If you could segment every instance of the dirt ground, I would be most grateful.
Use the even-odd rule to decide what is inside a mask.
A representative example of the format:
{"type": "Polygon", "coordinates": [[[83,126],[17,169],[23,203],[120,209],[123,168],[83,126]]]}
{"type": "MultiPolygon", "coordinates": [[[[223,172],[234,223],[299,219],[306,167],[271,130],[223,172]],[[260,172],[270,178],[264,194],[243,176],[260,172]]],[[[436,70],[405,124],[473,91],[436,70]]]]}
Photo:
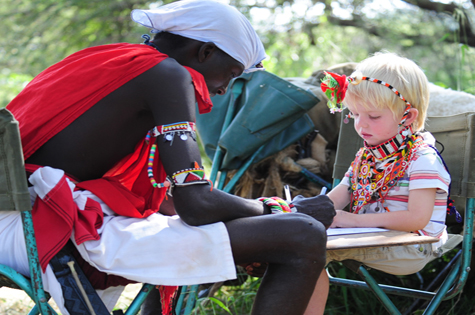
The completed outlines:
{"type": "MultiPolygon", "coordinates": [[[[0,290],[0,315],[23,315],[28,313],[34,305],[32,301],[26,293],[20,290],[18,290],[2,287],[0,290]]],[[[142,284],[131,284],[126,287],[122,295],[117,304],[117,308],[125,310],[130,303],[141,288],[142,284]]],[[[59,310],[53,300],[51,300],[50,304],[59,314],[59,310]]]]}

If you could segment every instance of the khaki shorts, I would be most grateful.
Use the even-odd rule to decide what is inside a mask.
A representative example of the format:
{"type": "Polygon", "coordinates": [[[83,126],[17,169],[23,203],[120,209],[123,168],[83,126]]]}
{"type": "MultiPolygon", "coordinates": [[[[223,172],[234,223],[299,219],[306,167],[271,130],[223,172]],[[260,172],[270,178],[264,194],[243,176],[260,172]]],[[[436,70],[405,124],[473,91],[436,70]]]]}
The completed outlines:
{"type": "Polygon", "coordinates": [[[341,261],[351,259],[362,263],[371,268],[395,275],[406,275],[415,273],[421,270],[427,263],[436,258],[433,253],[431,244],[422,244],[420,245],[397,246],[385,247],[361,248],[338,250],[331,250],[327,251],[326,265],[332,261],[341,261]]]}

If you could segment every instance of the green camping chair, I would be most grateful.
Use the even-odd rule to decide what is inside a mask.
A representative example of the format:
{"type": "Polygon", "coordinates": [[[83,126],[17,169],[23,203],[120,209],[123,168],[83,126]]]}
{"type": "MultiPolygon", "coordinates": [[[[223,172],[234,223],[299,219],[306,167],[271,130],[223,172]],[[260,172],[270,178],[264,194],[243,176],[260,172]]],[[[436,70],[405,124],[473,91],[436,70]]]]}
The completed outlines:
{"type": "MultiPolygon", "coordinates": [[[[442,155],[450,172],[452,180],[451,189],[451,196],[463,201],[458,207],[458,211],[465,210],[463,228],[463,238],[461,248],[444,270],[440,272],[443,282],[439,288],[421,290],[378,284],[368,271],[364,265],[351,263],[347,265],[361,276],[364,281],[359,281],[329,276],[331,284],[374,291],[373,292],[390,314],[401,314],[397,308],[386,294],[396,295],[418,299],[428,300],[429,303],[423,314],[434,314],[441,302],[452,298],[462,291],[468,276],[470,269],[471,254],[473,237],[473,232],[475,185],[475,113],[464,113],[458,115],[443,117],[429,117],[426,127],[443,146],[442,155]]],[[[346,124],[342,122],[333,176],[336,185],[344,175],[354,158],[357,151],[364,144],[357,134],[352,123],[346,124]]],[[[457,239],[458,235],[449,235],[449,240],[457,239]]]]}
{"type": "MultiPolygon", "coordinates": [[[[251,165],[286,148],[314,130],[313,122],[305,113],[320,101],[312,92],[304,90],[285,80],[266,71],[257,71],[250,74],[243,75],[231,82],[227,93],[222,96],[216,96],[212,99],[214,106],[211,112],[197,117],[197,128],[206,153],[212,161],[212,168],[209,179],[215,182],[215,187],[231,194],[235,186],[241,177],[251,165]],[[224,184],[229,170],[238,170],[226,185],[224,184]]],[[[177,303],[176,314],[180,314],[184,306],[184,314],[190,314],[196,303],[198,285],[182,287],[182,292],[177,303]]]]}
{"type": "MultiPolygon", "coordinates": [[[[8,287],[25,291],[35,304],[29,314],[57,314],[48,302],[50,298],[48,294],[44,291],[36,244],[35,233],[32,220],[30,195],[28,189],[18,123],[13,116],[8,110],[4,108],[0,110],[0,211],[21,211],[25,239],[30,270],[30,278],[24,276],[13,269],[5,265],[0,265],[0,287],[8,287]]],[[[146,283],[135,299],[128,308],[125,314],[130,315],[137,314],[143,302],[153,286],[146,283]]]]}

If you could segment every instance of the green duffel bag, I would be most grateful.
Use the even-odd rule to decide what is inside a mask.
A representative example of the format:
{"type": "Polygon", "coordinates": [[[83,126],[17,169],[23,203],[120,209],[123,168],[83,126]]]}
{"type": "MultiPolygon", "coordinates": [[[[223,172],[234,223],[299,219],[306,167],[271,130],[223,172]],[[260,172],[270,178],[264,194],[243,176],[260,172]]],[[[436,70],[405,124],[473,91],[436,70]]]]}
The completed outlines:
{"type": "Polygon", "coordinates": [[[220,169],[230,170],[239,168],[244,162],[248,158],[258,150],[261,146],[266,145],[254,160],[255,163],[285,148],[314,130],[313,122],[305,113],[320,101],[312,92],[304,90],[289,82],[277,76],[265,71],[258,71],[243,75],[231,82],[225,95],[212,97],[212,101],[214,105],[213,109],[209,114],[197,115],[197,127],[207,155],[212,160],[218,144],[225,153],[220,169]],[[231,119],[228,127],[223,130],[228,110],[232,110],[231,119]]]}

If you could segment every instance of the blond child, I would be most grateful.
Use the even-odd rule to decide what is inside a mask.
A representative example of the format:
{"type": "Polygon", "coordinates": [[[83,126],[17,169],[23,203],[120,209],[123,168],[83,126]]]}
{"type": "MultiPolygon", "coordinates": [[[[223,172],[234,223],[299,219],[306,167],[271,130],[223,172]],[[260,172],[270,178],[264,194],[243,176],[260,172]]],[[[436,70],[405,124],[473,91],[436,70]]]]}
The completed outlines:
{"type": "MultiPolygon", "coordinates": [[[[331,261],[340,261],[348,259],[359,261],[372,268],[396,275],[412,274],[420,270],[440,252],[440,248],[447,239],[445,220],[450,180],[450,176],[437,152],[433,147],[435,140],[429,132],[423,132],[429,100],[428,80],[423,72],[413,61],[391,53],[378,53],[358,64],[355,72],[349,77],[328,73],[322,84],[322,88],[330,98],[329,106],[332,112],[341,110],[343,98],[353,120],[355,129],[360,137],[364,139],[364,147],[360,149],[340,184],[329,193],[329,197],[334,203],[336,209],[342,209],[349,205],[349,211],[338,210],[331,227],[378,227],[433,236],[440,239],[439,243],[432,244],[331,251],[327,252],[327,264],[331,261]]],[[[324,269],[317,284],[305,315],[323,314],[329,290],[329,277],[324,269]]]]}

